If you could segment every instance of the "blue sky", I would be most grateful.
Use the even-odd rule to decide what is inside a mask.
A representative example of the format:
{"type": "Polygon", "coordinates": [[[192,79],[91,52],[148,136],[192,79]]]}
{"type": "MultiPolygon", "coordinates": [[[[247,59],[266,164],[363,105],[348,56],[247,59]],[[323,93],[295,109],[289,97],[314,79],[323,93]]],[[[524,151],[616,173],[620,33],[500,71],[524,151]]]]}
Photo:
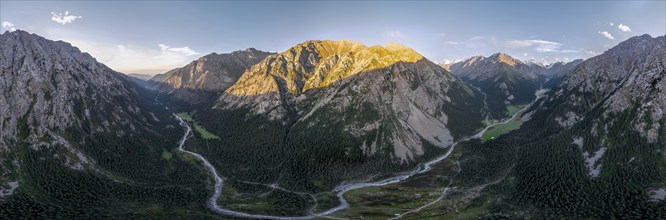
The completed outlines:
{"type": "Polygon", "coordinates": [[[475,55],[487,56],[496,52],[504,52],[523,60],[533,59],[544,62],[564,61],[594,56],[630,37],[647,33],[653,36],[666,35],[666,1],[618,1],[598,2],[549,1],[545,2],[511,1],[506,2],[486,1],[403,2],[399,1],[379,2],[316,2],[294,1],[287,2],[235,1],[224,2],[208,1],[110,1],[94,2],[72,1],[58,2],[0,1],[0,19],[3,23],[3,32],[16,28],[35,33],[50,39],[67,41],[94,56],[100,61],[121,72],[155,74],[180,66],[212,52],[223,53],[253,47],[261,50],[279,52],[303,41],[317,39],[345,39],[358,41],[367,45],[384,45],[389,42],[397,42],[411,47],[435,62],[468,58],[475,55]]]}

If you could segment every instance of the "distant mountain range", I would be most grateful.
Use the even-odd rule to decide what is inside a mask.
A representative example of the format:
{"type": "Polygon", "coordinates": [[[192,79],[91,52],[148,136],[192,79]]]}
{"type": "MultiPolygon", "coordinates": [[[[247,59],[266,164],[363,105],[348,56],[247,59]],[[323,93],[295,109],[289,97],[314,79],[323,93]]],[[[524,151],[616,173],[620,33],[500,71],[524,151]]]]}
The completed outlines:
{"type": "Polygon", "coordinates": [[[450,64],[449,68],[452,73],[464,81],[478,88],[485,93],[490,115],[493,119],[499,119],[505,117],[509,114],[508,106],[525,104],[530,102],[535,98],[534,93],[541,85],[544,80],[540,73],[544,67],[536,65],[528,65],[506,54],[501,53],[497,53],[488,57],[478,56],[473,57],[461,62],[450,64]]]}
{"type": "Polygon", "coordinates": [[[583,60],[576,60],[568,63],[560,62],[549,65],[545,65],[532,61],[524,62],[503,53],[497,53],[488,57],[476,56],[463,61],[444,64],[440,65],[449,70],[455,75],[464,81],[480,89],[486,94],[490,112],[490,116],[495,119],[506,117],[509,112],[508,107],[522,105],[530,102],[535,98],[534,93],[538,88],[550,88],[557,84],[562,77],[573,70],[583,60]]]}

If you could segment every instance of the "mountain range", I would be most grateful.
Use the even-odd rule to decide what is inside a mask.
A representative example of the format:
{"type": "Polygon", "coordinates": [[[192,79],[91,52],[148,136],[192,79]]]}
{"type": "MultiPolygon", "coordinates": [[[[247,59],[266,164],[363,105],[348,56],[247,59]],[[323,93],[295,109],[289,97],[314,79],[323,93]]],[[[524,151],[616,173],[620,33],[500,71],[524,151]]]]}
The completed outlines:
{"type": "Polygon", "coordinates": [[[384,46],[368,46],[354,41],[310,40],[278,53],[265,52],[251,48],[226,54],[213,53],[152,78],[118,73],[72,45],[19,30],[0,34],[0,90],[0,216],[19,218],[220,218],[206,201],[213,191],[212,203],[243,213],[260,214],[264,217],[309,216],[346,205],[335,218],[394,217],[393,209],[400,206],[405,218],[437,218],[450,213],[485,218],[665,218],[666,176],[665,133],[666,83],[666,37],[635,36],[591,59],[545,65],[521,61],[501,52],[439,66],[407,46],[391,43],[384,46]],[[423,203],[443,207],[425,210],[409,202],[434,196],[433,201],[423,203]],[[497,138],[480,142],[479,137],[498,130],[506,130],[497,138]],[[347,194],[340,190],[352,184],[360,186],[347,194]],[[383,180],[396,175],[403,178],[396,182],[383,180]]]}

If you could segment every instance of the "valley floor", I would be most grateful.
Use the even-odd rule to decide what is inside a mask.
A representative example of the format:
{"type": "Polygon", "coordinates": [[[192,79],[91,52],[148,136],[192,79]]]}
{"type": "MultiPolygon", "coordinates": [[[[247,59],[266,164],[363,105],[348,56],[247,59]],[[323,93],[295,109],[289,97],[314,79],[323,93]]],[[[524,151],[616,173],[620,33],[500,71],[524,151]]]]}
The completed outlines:
{"type": "MultiPolygon", "coordinates": [[[[207,202],[208,208],[222,215],[245,218],[278,219],[306,219],[329,216],[336,218],[348,218],[352,219],[374,217],[379,219],[418,216],[427,217],[428,213],[434,209],[451,208],[448,204],[455,202],[469,202],[482,190],[488,186],[496,184],[503,179],[497,179],[490,183],[464,188],[451,186],[452,180],[460,170],[459,162],[455,159],[447,159],[453,153],[454,157],[459,157],[461,153],[459,149],[454,148],[458,143],[451,145],[447,153],[427,163],[420,165],[414,170],[393,177],[366,182],[344,183],[335,188],[333,192],[339,201],[337,205],[327,193],[314,195],[306,193],[291,191],[273,184],[234,181],[236,186],[253,185],[265,188],[257,191],[262,193],[246,194],[242,198],[233,195],[239,195],[235,188],[223,180],[212,165],[202,155],[182,149],[191,131],[190,125],[186,121],[196,124],[189,114],[183,113],[177,115],[186,132],[179,144],[179,150],[194,156],[203,162],[215,180],[215,186],[214,193],[207,202]],[[282,192],[281,198],[294,197],[291,201],[300,201],[304,203],[302,207],[307,210],[303,215],[297,216],[253,214],[253,211],[265,212],[270,210],[275,203],[257,202],[262,200],[271,201],[267,196],[276,192],[282,192]],[[224,209],[219,204],[229,205],[239,210],[224,209]],[[318,198],[325,199],[320,202],[318,198]],[[231,201],[223,201],[229,198],[231,201]]],[[[531,104],[516,110],[510,118],[489,125],[474,135],[461,141],[464,142],[481,138],[499,126],[510,124],[520,120],[519,115],[529,108],[531,104]]],[[[537,100],[544,93],[540,89],[537,93],[537,100]]],[[[448,213],[438,209],[437,214],[448,213]]],[[[206,133],[200,133],[203,137],[206,133]]]]}

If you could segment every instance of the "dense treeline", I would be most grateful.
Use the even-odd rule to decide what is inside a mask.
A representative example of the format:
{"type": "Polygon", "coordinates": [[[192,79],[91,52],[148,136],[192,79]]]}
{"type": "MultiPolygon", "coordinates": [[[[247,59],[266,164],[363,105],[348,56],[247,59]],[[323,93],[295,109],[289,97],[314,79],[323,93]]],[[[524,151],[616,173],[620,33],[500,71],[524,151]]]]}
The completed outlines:
{"type": "MultiPolygon", "coordinates": [[[[322,122],[326,127],[313,126],[308,128],[307,123],[300,123],[293,125],[279,121],[270,121],[260,117],[246,118],[247,110],[224,111],[212,111],[198,117],[213,119],[208,121],[201,120],[204,125],[219,136],[221,140],[196,138],[187,146],[207,157],[220,171],[222,175],[255,182],[270,183],[277,182],[293,190],[309,192],[317,192],[331,189],[344,179],[362,178],[368,174],[392,172],[404,170],[414,164],[391,163],[396,159],[392,156],[392,147],[377,147],[386,150],[369,157],[363,153],[359,146],[372,143],[377,136],[367,135],[364,140],[352,136],[343,132],[342,122],[325,117],[318,117],[328,121],[322,122]]],[[[380,135],[390,135],[390,127],[383,126],[377,131],[380,135]]],[[[426,151],[434,155],[438,153],[434,147],[428,145],[426,151]]],[[[378,144],[386,144],[379,140],[378,144]]]]}
{"type": "Polygon", "coordinates": [[[315,201],[310,195],[297,192],[292,192],[279,189],[274,189],[267,185],[263,185],[256,183],[243,182],[233,178],[229,178],[224,182],[227,186],[218,202],[221,206],[242,212],[264,214],[279,216],[303,216],[308,215],[309,209],[315,206],[319,207],[319,201],[315,201]],[[231,191],[229,188],[233,188],[231,191]]]}
{"type": "MultiPolygon", "coordinates": [[[[665,144],[663,135],[655,142],[648,142],[646,138],[634,130],[631,120],[636,117],[635,108],[605,118],[600,116],[601,109],[592,109],[583,120],[570,129],[556,130],[557,125],[547,124],[550,115],[537,115],[519,130],[482,145],[478,140],[461,144],[461,173],[456,177],[459,185],[473,186],[498,180],[502,181],[489,188],[484,195],[471,205],[482,205],[488,202],[485,215],[497,217],[522,218],[526,212],[533,216],[547,218],[607,218],[655,219],[666,218],[666,201],[649,201],[647,190],[666,186],[666,168],[663,153],[665,144]],[[606,149],[602,157],[593,166],[600,169],[599,177],[594,177],[586,165],[583,153],[588,152],[588,158],[593,156],[602,148],[606,149]],[[499,203],[497,199],[492,199],[488,197],[510,198],[499,203]],[[583,146],[579,147],[573,140],[582,140],[583,146]],[[501,180],[506,172],[507,177],[501,180]]],[[[659,133],[664,133],[663,125],[659,133]]],[[[664,124],[663,120],[655,123],[664,124]]]]}
{"type": "Polygon", "coordinates": [[[473,81],[469,81],[469,83],[481,89],[487,95],[486,102],[488,105],[490,116],[495,119],[500,119],[506,117],[507,113],[507,105],[505,102],[507,98],[505,91],[507,88],[503,88],[497,83],[500,82],[506,86],[513,96],[513,100],[511,100],[511,105],[518,105],[530,103],[535,98],[534,93],[539,88],[539,84],[536,82],[519,81],[520,79],[515,78],[515,75],[504,72],[499,74],[500,80],[473,81]]]}
{"type": "Polygon", "coordinates": [[[447,126],[454,138],[458,140],[476,132],[483,127],[482,123],[485,119],[484,117],[487,113],[485,112],[483,98],[483,93],[477,89],[469,86],[460,81],[455,81],[451,83],[451,88],[448,90],[446,95],[451,98],[452,102],[445,102],[441,112],[446,113],[448,121],[447,126]],[[465,98],[473,95],[474,99],[465,98]]]}
{"type": "Polygon", "coordinates": [[[105,218],[123,216],[131,217],[169,215],[173,214],[182,215],[204,216],[207,214],[203,208],[202,202],[207,198],[208,192],[200,183],[183,184],[189,177],[176,177],[171,184],[143,182],[120,179],[113,180],[92,170],[77,171],[64,166],[64,158],[56,158],[52,156],[62,150],[62,146],[55,146],[50,148],[37,150],[29,148],[23,149],[22,161],[26,164],[21,167],[21,180],[17,195],[13,196],[4,204],[0,208],[0,215],[12,218],[44,217],[77,218],[98,216],[105,218]],[[195,211],[188,214],[188,210],[195,211]]]}

